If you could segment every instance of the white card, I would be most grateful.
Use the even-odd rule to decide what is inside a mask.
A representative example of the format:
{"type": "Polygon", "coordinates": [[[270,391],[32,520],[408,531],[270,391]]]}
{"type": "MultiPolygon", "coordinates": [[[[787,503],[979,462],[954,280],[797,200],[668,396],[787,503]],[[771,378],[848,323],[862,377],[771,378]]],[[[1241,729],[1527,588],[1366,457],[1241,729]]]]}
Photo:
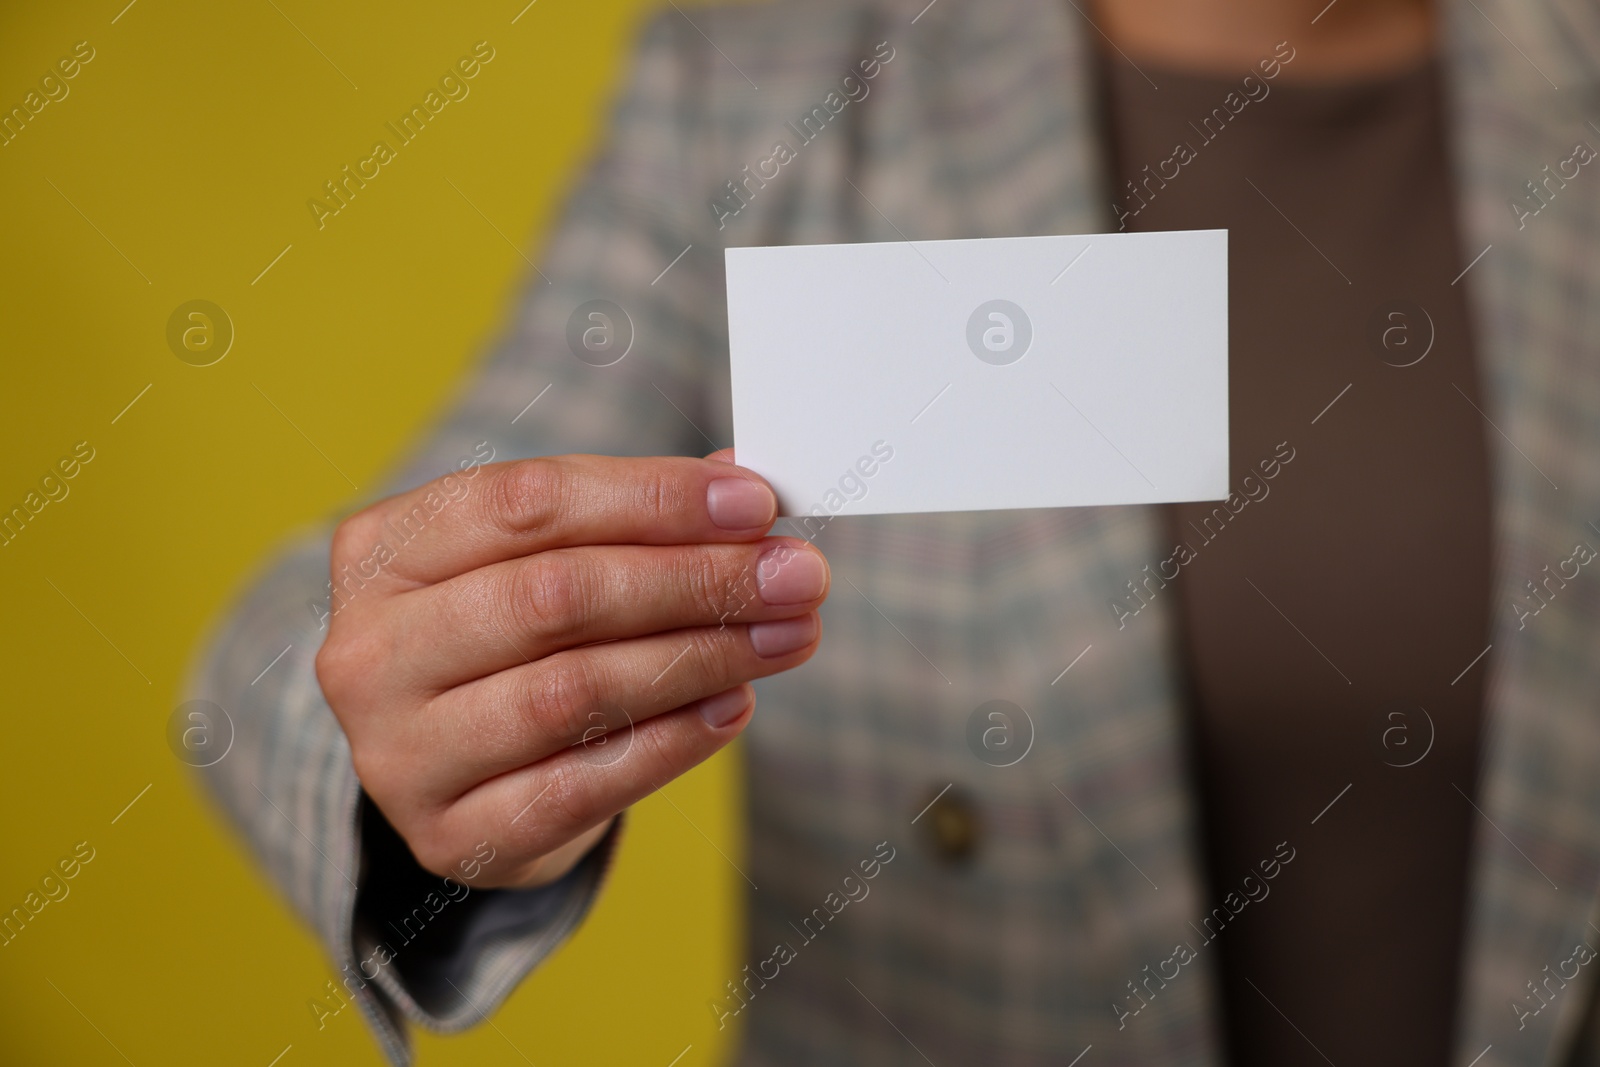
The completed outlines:
{"type": "Polygon", "coordinates": [[[781,515],[812,516],[1218,500],[1228,494],[1227,231],[1201,231],[740,248],[725,251],[736,460],[767,478],[777,491],[781,515]]]}

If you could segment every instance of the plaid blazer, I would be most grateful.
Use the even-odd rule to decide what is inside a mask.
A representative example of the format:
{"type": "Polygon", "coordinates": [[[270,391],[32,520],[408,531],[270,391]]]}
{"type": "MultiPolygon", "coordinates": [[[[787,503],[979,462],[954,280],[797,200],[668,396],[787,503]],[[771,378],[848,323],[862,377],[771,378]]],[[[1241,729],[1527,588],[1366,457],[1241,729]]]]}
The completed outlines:
{"type": "MultiPolygon", "coordinates": [[[[1217,1064],[1216,986],[1203,957],[1124,1029],[1109,1006],[1148,962],[1165,959],[1210,904],[1197,875],[1196,817],[1182,759],[1171,616],[1160,599],[1121,632],[1106,604],[1160,551],[1155,508],[1113,507],[1047,511],[841,518],[819,537],[837,576],[821,650],[808,667],[760,684],[761,711],[748,731],[752,951],[779,942],[878,841],[896,844],[899,858],[841,932],[803,948],[806,961],[751,1002],[742,1063],[921,1063],[912,1043],[946,1063],[1066,1064],[1092,1044],[1095,1066],[1217,1064]],[[986,827],[982,861],[956,879],[912,846],[913,820],[934,790],[955,782],[975,797],[986,827]],[[1003,770],[978,763],[964,744],[971,709],[999,697],[1030,708],[1037,733],[1029,757],[1003,770]]],[[[487,438],[502,458],[567,452],[700,454],[731,443],[721,248],[725,246],[1094,232],[1112,229],[1111,198],[1095,129],[1088,50],[1094,32],[1073,4],[1032,0],[816,0],[664,14],[647,28],[607,146],[582,179],[497,352],[394,486],[438,476],[487,438]],[[798,117],[811,113],[881,41],[891,49],[862,100],[848,100],[770,181],[746,181],[798,117]],[[636,339],[620,364],[592,367],[568,352],[568,315],[596,297],[625,307],[636,339]]],[[[1445,40],[1462,245],[1476,258],[1460,281],[1471,294],[1493,444],[1495,628],[1486,658],[1488,705],[1457,1065],[1600,1064],[1594,967],[1585,967],[1522,1029],[1511,1005],[1600,931],[1600,579],[1583,573],[1524,627],[1513,608],[1529,582],[1600,530],[1600,174],[1580,173],[1532,220],[1509,207],[1580,141],[1599,143],[1600,8],[1585,0],[1446,0],[1445,40]]],[[[208,783],[340,965],[365,953],[351,911],[363,865],[351,757],[304,654],[249,684],[285,644],[317,642],[305,604],[322,593],[327,555],[325,532],[279,561],[211,644],[193,688],[232,711],[236,751],[206,773],[208,783]]],[[[484,938],[459,986],[476,1006],[493,1006],[575,926],[603,876],[604,861],[587,863],[532,922],[484,938]]],[[[386,972],[357,998],[394,1063],[408,1061],[404,1019],[455,1030],[479,1019],[475,1006],[410,991],[386,972]]]]}

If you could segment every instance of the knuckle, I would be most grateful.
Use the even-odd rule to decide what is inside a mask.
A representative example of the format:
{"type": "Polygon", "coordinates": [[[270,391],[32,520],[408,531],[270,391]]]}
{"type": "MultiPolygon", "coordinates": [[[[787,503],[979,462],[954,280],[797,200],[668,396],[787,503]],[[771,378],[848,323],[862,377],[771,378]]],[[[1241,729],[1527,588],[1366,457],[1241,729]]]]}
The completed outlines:
{"type": "Polygon", "coordinates": [[[571,491],[571,477],[562,461],[552,458],[537,458],[509,464],[497,471],[488,491],[488,504],[495,519],[506,529],[515,533],[537,533],[549,528],[564,511],[571,491]]]}
{"type": "Polygon", "coordinates": [[[368,681],[380,673],[387,656],[385,644],[372,626],[353,626],[347,624],[328,636],[316,653],[314,667],[319,684],[331,707],[337,710],[348,707],[351,700],[357,693],[372,689],[368,681]]]}
{"type": "Polygon", "coordinates": [[[720,682],[731,676],[735,652],[734,639],[728,630],[706,629],[693,633],[694,654],[707,677],[720,682]]]}
{"type": "Polygon", "coordinates": [[[364,737],[359,740],[352,738],[350,744],[352,765],[357,777],[363,788],[375,801],[382,801],[388,798],[389,784],[398,779],[403,780],[405,775],[395,773],[393,756],[380,743],[374,743],[372,738],[364,737]]]}
{"type": "Polygon", "coordinates": [[[341,564],[360,559],[368,548],[369,535],[374,523],[373,513],[368,509],[348,516],[337,525],[333,533],[330,544],[331,570],[336,571],[341,564]]]}
{"type": "Polygon", "coordinates": [[[654,516],[664,518],[675,515],[685,510],[687,502],[687,492],[683,482],[671,464],[653,463],[645,467],[646,473],[637,480],[635,491],[635,505],[645,513],[654,516]]]}
{"type": "Polygon", "coordinates": [[[570,768],[555,771],[549,787],[549,793],[543,802],[549,805],[545,813],[546,819],[554,823],[554,828],[560,837],[586,825],[595,814],[586,776],[570,768]]]}
{"type": "Polygon", "coordinates": [[[682,633],[688,645],[674,655],[681,656],[681,662],[667,668],[656,684],[665,686],[668,695],[675,705],[688,703],[705,694],[708,686],[719,686],[718,691],[732,685],[732,647],[728,632],[713,628],[686,631],[682,633]]]}
{"type": "Polygon", "coordinates": [[[337,711],[343,703],[342,696],[345,691],[345,684],[352,674],[346,643],[338,636],[331,634],[317,651],[314,661],[314,669],[320,687],[331,706],[337,711]]]}
{"type": "Polygon", "coordinates": [[[590,596],[584,565],[572,555],[551,553],[526,559],[513,569],[500,594],[503,601],[498,607],[519,633],[549,638],[558,637],[579,629],[588,616],[590,596]]]}
{"type": "Polygon", "coordinates": [[[444,819],[428,819],[421,826],[413,827],[409,833],[401,832],[417,863],[432,874],[442,877],[449,876],[454,870],[463,850],[459,841],[449,833],[444,819]]]}
{"type": "Polygon", "coordinates": [[[644,771],[652,780],[658,776],[664,780],[670,780],[679,776],[687,770],[682,741],[682,732],[667,720],[663,720],[658,724],[652,724],[655,728],[636,731],[634,745],[644,771]]]}
{"type": "Polygon", "coordinates": [[[538,662],[533,674],[526,712],[534,728],[558,743],[566,743],[580,736],[588,720],[588,713],[598,707],[601,701],[599,680],[582,655],[560,654],[538,662]]]}
{"type": "Polygon", "coordinates": [[[679,558],[677,580],[681,592],[700,618],[716,619],[726,611],[735,611],[738,606],[735,591],[738,577],[729,575],[711,551],[696,549],[679,558]]]}

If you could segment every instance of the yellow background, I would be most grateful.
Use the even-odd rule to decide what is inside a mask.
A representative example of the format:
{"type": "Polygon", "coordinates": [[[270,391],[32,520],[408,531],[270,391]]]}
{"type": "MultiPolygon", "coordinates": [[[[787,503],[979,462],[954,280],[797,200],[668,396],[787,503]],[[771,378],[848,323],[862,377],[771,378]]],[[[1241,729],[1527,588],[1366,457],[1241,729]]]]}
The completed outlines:
{"type": "MultiPolygon", "coordinates": [[[[307,1003],[335,973],[166,746],[164,730],[194,644],[286,532],[346,509],[375,487],[487,344],[526,265],[496,227],[534,257],[576,166],[593,147],[643,9],[641,0],[566,2],[506,3],[373,5],[360,15],[300,0],[7,5],[0,17],[0,109],[8,111],[82,39],[97,55],[0,155],[0,334],[5,379],[0,437],[0,511],[17,504],[76,442],[88,440],[97,456],[0,554],[6,708],[0,751],[0,912],[9,911],[81,840],[97,855],[0,955],[0,1063],[233,1063],[290,1066],[381,1062],[354,1007],[318,1026],[307,1003]],[[496,48],[495,61],[321,233],[305,204],[481,39],[496,48]],[[230,313],[238,337],[222,362],[200,369],[178,361],[164,341],[168,315],[188,299],[210,299],[230,313]]],[[[738,859],[737,765],[727,753],[670,788],[638,806],[610,886],[586,926],[485,1025],[459,1038],[420,1037],[422,1064],[632,1063],[694,1067],[724,1056],[706,1003],[736,970],[741,878],[708,841],[738,859]]]]}

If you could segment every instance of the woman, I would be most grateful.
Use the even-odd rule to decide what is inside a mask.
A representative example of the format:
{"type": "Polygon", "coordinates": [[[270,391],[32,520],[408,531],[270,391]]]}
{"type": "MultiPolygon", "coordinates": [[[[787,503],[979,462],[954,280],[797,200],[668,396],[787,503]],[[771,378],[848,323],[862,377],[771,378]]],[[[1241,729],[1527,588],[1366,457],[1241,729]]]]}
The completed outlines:
{"type": "Polygon", "coordinates": [[[345,521],[328,545],[305,545],[264,581],[212,650],[199,693],[234,710],[237,753],[205,773],[334,952],[392,1059],[407,1060],[403,1017],[451,1029],[474,1023],[573,928],[600,884],[626,807],[749,728],[752,967],[708,998],[714,1018],[746,1023],[743,1063],[897,1063],[1597,1063],[1589,944],[1600,858],[1595,594],[1585,566],[1598,543],[1600,262],[1591,252],[1600,188],[1584,171],[1597,135],[1581,108],[1600,66],[1600,14],[1579,2],[1163,0],[937,2],[919,10],[861,0],[666,13],[646,34],[607,148],[581,183],[501,350],[389,499],[345,521]],[[844,519],[811,538],[779,524],[758,473],[697,456],[729,444],[720,246],[1214,227],[1230,229],[1232,495],[1210,505],[844,519]],[[997,698],[1027,710],[1029,756],[998,768],[965,742],[969,717],[997,698]],[[404,946],[385,932],[448,874],[482,889],[404,946]],[[307,618],[324,643],[315,667],[248,680],[307,618]],[[285,811],[320,813],[302,841],[252,830],[264,796],[285,811]],[[871,900],[834,908],[840,874],[871,871],[871,900]]]}

